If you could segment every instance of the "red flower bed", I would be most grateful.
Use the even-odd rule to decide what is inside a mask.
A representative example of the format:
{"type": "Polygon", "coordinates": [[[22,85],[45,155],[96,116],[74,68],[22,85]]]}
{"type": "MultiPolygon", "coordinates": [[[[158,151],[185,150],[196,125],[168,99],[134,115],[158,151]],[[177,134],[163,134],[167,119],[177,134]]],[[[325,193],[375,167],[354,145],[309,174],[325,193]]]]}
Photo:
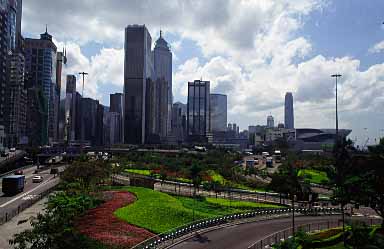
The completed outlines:
{"type": "Polygon", "coordinates": [[[136,227],[118,219],[113,213],[117,209],[127,205],[135,201],[135,196],[129,192],[121,191],[111,191],[113,197],[109,200],[98,207],[90,210],[76,222],[76,228],[82,233],[93,239],[107,245],[117,245],[123,247],[130,247],[155,235],[152,233],[144,229],[136,227]]]}

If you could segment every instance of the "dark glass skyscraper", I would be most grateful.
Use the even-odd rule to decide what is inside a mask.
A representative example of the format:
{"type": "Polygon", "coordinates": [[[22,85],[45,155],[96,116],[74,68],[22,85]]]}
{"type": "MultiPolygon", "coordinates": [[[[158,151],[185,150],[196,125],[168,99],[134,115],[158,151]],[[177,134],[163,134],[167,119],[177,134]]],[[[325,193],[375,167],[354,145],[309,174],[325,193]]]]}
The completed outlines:
{"type": "Polygon", "coordinates": [[[222,94],[210,94],[210,104],[211,124],[211,128],[212,132],[221,131],[226,131],[227,127],[227,96],[222,94]]]}
{"type": "Polygon", "coordinates": [[[124,142],[128,144],[144,144],[146,136],[146,90],[147,81],[152,79],[154,74],[152,59],[151,45],[152,41],[151,37],[145,25],[129,25],[125,30],[125,46],[124,81],[124,142]]]}
{"type": "Polygon", "coordinates": [[[54,116],[54,107],[60,103],[55,100],[57,96],[53,96],[56,91],[57,83],[56,79],[57,75],[56,69],[57,65],[57,49],[52,40],[52,36],[47,31],[40,35],[40,39],[35,39],[29,38],[25,39],[25,50],[26,54],[25,58],[26,64],[26,74],[28,74],[27,87],[34,91],[29,91],[30,95],[27,97],[38,98],[29,102],[38,104],[34,106],[28,105],[29,108],[37,108],[40,110],[28,111],[35,114],[39,113],[42,114],[38,116],[30,115],[29,118],[36,119],[41,119],[39,122],[27,120],[27,124],[30,123],[41,124],[41,127],[36,127],[33,129],[28,126],[28,132],[36,132],[40,133],[39,136],[34,136],[30,134],[31,137],[41,137],[37,143],[38,144],[48,144],[48,134],[53,139],[55,133],[54,129],[57,129],[57,123],[54,116]]]}
{"type": "Polygon", "coordinates": [[[293,96],[291,92],[287,92],[285,96],[285,110],[284,114],[285,124],[285,128],[290,129],[294,129],[294,117],[293,100],[293,96]]]}
{"type": "Polygon", "coordinates": [[[208,136],[211,130],[210,113],[210,81],[204,81],[196,80],[193,82],[188,82],[188,92],[187,115],[187,131],[188,139],[192,142],[207,142],[208,136]]]}

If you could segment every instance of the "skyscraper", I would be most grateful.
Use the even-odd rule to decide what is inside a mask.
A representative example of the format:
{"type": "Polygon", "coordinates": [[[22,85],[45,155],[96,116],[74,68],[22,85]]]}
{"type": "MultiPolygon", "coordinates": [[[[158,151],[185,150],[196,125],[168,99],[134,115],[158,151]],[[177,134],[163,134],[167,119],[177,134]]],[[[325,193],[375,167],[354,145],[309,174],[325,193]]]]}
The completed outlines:
{"type": "Polygon", "coordinates": [[[7,63],[6,65],[8,50],[8,12],[8,8],[7,1],[0,1],[0,125],[5,126],[6,104],[6,88],[7,90],[6,83],[7,79],[6,78],[6,69],[7,63]]]}
{"type": "Polygon", "coordinates": [[[165,80],[167,83],[167,92],[168,90],[166,102],[167,113],[164,113],[161,118],[165,118],[165,121],[160,121],[161,123],[165,122],[166,126],[166,133],[171,133],[171,123],[172,101],[172,54],[170,48],[168,44],[164,39],[160,30],[160,36],[156,42],[154,50],[154,67],[156,80],[159,79],[165,80]]]}
{"type": "Polygon", "coordinates": [[[211,128],[212,132],[221,131],[226,131],[227,127],[227,96],[222,94],[210,94],[210,103],[211,123],[211,128]]]}
{"type": "Polygon", "coordinates": [[[188,139],[192,142],[208,142],[208,136],[211,131],[210,112],[210,82],[208,81],[195,80],[194,82],[188,82],[188,92],[187,115],[187,131],[188,139]]]}
{"type": "Polygon", "coordinates": [[[30,89],[28,98],[37,98],[34,100],[29,100],[30,104],[34,103],[34,105],[28,105],[28,108],[36,108],[39,110],[27,110],[32,115],[26,115],[31,119],[27,119],[27,123],[40,124],[42,127],[28,127],[28,131],[31,133],[39,133],[39,135],[29,134],[31,137],[40,138],[36,142],[39,144],[48,144],[48,135],[53,139],[55,129],[57,128],[54,116],[54,108],[57,102],[54,94],[57,82],[56,80],[57,74],[56,70],[57,64],[57,49],[52,40],[52,36],[47,31],[40,35],[40,39],[25,38],[25,50],[26,72],[28,75],[27,88],[30,89]],[[36,119],[40,119],[37,123],[36,119]]]}
{"type": "Polygon", "coordinates": [[[274,119],[272,115],[269,115],[267,118],[267,128],[274,128],[274,119]]]}
{"type": "Polygon", "coordinates": [[[64,119],[66,131],[65,130],[64,140],[65,140],[69,142],[74,141],[76,138],[76,111],[77,113],[76,106],[76,79],[75,75],[67,75],[66,82],[66,87],[65,108],[65,117],[64,119]]]}
{"type": "Polygon", "coordinates": [[[175,136],[178,143],[182,143],[185,139],[186,134],[187,110],[187,105],[180,102],[177,102],[173,104],[172,111],[172,132],[174,136],[175,136]]]}
{"type": "Polygon", "coordinates": [[[146,99],[147,81],[152,81],[154,74],[151,49],[152,39],[145,25],[129,25],[125,30],[125,46],[124,81],[124,142],[128,144],[144,144],[146,137],[146,99]]]}
{"type": "Polygon", "coordinates": [[[285,117],[284,115],[285,121],[285,128],[290,129],[294,129],[294,117],[293,100],[293,96],[291,92],[287,92],[285,96],[285,113],[284,111],[285,117]]]}
{"type": "Polygon", "coordinates": [[[109,112],[114,114],[107,114],[106,119],[106,121],[109,125],[109,132],[108,136],[109,140],[109,144],[114,144],[121,143],[123,140],[123,94],[121,93],[115,93],[110,95],[109,104],[109,112]]]}

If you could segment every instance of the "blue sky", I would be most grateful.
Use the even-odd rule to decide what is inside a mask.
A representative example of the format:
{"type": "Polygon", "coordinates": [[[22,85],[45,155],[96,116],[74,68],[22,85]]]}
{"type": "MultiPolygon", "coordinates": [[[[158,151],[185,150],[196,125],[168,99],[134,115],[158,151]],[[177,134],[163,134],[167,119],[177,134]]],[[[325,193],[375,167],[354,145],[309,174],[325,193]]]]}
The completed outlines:
{"type": "Polygon", "coordinates": [[[122,1],[116,0],[105,1],[99,0],[90,1],[80,0],[74,2],[70,0],[42,0],[24,2],[23,31],[25,36],[37,37],[44,29],[46,22],[60,50],[65,44],[68,49],[68,62],[64,73],[75,73],[86,70],[90,73],[85,89],[86,95],[100,99],[103,104],[108,105],[110,93],[121,92],[123,88],[123,49],[124,27],[131,23],[146,24],[152,36],[153,42],[157,39],[160,28],[164,31],[165,38],[170,43],[174,54],[173,67],[173,87],[174,101],[186,101],[186,82],[201,78],[211,81],[211,92],[227,94],[229,102],[228,111],[229,122],[236,122],[243,130],[249,125],[266,124],[266,116],[271,113],[275,118],[275,122],[283,121],[283,101],[285,92],[292,91],[295,99],[295,127],[330,128],[334,127],[334,83],[329,76],[337,71],[344,75],[340,84],[340,123],[343,128],[353,129],[352,139],[356,137],[359,144],[363,144],[370,136],[370,142],[383,135],[384,113],[384,26],[384,1],[376,0],[363,1],[356,0],[209,0],[122,1]]]}

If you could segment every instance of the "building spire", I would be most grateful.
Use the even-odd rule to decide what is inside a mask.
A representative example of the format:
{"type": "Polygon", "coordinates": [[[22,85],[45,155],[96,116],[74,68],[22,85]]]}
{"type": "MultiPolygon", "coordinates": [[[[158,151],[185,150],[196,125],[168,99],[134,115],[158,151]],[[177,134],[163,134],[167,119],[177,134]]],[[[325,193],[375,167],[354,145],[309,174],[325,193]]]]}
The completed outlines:
{"type": "Polygon", "coordinates": [[[46,29],[45,33],[49,33],[47,31],[48,27],[47,29],[48,25],[46,23],[46,29]]]}
{"type": "Polygon", "coordinates": [[[160,38],[162,38],[162,30],[160,28],[160,38]]]}

